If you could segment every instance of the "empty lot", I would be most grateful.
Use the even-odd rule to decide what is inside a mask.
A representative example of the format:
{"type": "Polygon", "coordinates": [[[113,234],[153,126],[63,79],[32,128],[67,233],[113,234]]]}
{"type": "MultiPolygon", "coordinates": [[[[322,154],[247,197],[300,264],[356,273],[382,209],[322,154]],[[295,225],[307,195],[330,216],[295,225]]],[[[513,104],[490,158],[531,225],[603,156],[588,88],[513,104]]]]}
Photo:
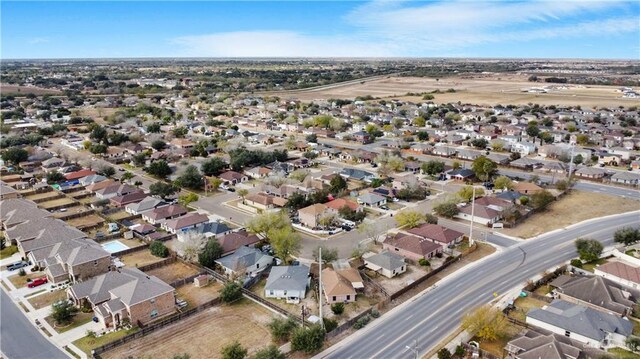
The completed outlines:
{"type": "Polygon", "coordinates": [[[115,358],[122,359],[131,357],[172,358],[174,354],[183,353],[189,354],[191,359],[210,358],[221,358],[221,348],[237,339],[249,352],[249,357],[256,351],[270,344],[270,332],[266,326],[275,315],[265,308],[246,299],[242,299],[239,303],[232,305],[224,305],[211,308],[183,320],[175,324],[159,330],[149,335],[102,354],[102,358],[115,358]]]}
{"type": "Polygon", "coordinates": [[[154,275],[167,283],[171,283],[177,280],[189,277],[198,273],[198,270],[195,269],[186,264],[177,261],[168,265],[145,272],[150,275],[154,275]]]}

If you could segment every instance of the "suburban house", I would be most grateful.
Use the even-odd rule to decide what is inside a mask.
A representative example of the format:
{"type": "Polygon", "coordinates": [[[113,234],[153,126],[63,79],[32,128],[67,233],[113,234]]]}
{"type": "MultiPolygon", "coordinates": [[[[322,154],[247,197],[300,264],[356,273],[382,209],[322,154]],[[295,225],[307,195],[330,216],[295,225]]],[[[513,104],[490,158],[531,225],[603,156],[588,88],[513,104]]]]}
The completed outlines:
{"type": "Polygon", "coordinates": [[[15,189],[14,188],[7,185],[3,182],[0,182],[0,200],[13,199],[21,198],[20,197],[20,193],[15,189]]]}
{"type": "Polygon", "coordinates": [[[219,175],[219,177],[223,182],[223,184],[228,185],[234,185],[243,182],[248,181],[248,176],[234,171],[228,171],[219,175]]]}
{"type": "Polygon", "coordinates": [[[244,173],[245,174],[250,177],[254,179],[258,179],[265,178],[271,173],[271,170],[265,167],[259,167],[254,167],[250,169],[245,170],[244,173]]]}
{"type": "Polygon", "coordinates": [[[278,266],[272,267],[265,286],[265,297],[270,298],[285,299],[287,303],[297,303],[306,296],[306,291],[310,282],[309,271],[309,267],[302,265],[296,266],[278,266]]]}
{"type": "Polygon", "coordinates": [[[574,174],[579,177],[591,179],[596,179],[596,180],[604,178],[607,174],[607,170],[602,168],[596,167],[590,167],[587,166],[580,168],[575,171],[574,174]]]}
{"type": "Polygon", "coordinates": [[[562,275],[554,280],[550,285],[555,288],[553,292],[557,298],[570,302],[590,307],[594,309],[622,316],[626,316],[632,313],[635,304],[640,297],[640,292],[623,286],[605,278],[598,276],[577,276],[573,277],[566,275],[562,275]]]}
{"type": "Polygon", "coordinates": [[[125,206],[125,211],[132,215],[138,215],[143,212],[162,207],[168,205],[168,203],[162,200],[152,197],[148,196],[141,201],[136,203],[132,203],[125,206]]]}
{"type": "Polygon", "coordinates": [[[51,218],[32,218],[5,230],[5,238],[11,243],[17,243],[18,248],[22,256],[26,258],[27,254],[33,250],[55,245],[61,241],[66,240],[85,238],[87,234],[73,227],[69,226],[64,222],[60,220],[51,218]]]}
{"type": "Polygon", "coordinates": [[[106,328],[118,328],[125,320],[133,325],[146,324],[158,318],[174,313],[176,309],[174,288],[154,276],[150,276],[135,268],[123,268],[117,271],[111,271],[83,282],[74,285],[67,289],[67,294],[70,300],[78,307],[90,305],[99,321],[106,328]]]}
{"type": "Polygon", "coordinates": [[[388,278],[392,278],[405,272],[407,268],[404,257],[389,251],[383,251],[380,253],[364,258],[364,263],[365,267],[388,278]]]}
{"type": "Polygon", "coordinates": [[[170,219],[166,221],[161,224],[161,228],[165,230],[170,233],[175,234],[179,232],[186,232],[192,229],[209,221],[208,216],[200,213],[192,212],[176,218],[170,219]]]}
{"type": "Polygon", "coordinates": [[[358,169],[345,168],[338,174],[346,179],[350,179],[360,181],[369,182],[376,178],[376,175],[370,172],[358,169]]]}
{"type": "Polygon", "coordinates": [[[229,255],[234,252],[239,248],[243,246],[254,247],[260,240],[258,236],[254,234],[251,234],[244,230],[236,232],[231,232],[222,236],[218,238],[218,242],[219,242],[223,249],[223,256],[229,255]]]}
{"type": "Polygon", "coordinates": [[[214,262],[218,264],[223,268],[226,275],[230,277],[254,276],[268,268],[272,265],[274,258],[271,256],[264,253],[257,249],[245,246],[241,246],[233,254],[220,258],[214,262]]]}
{"type": "Polygon", "coordinates": [[[55,245],[34,250],[30,252],[28,256],[32,263],[41,263],[45,268],[45,273],[50,283],[56,284],[64,282],[68,280],[72,282],[82,281],[107,272],[110,268],[112,263],[111,256],[112,255],[91,239],[83,238],[84,239],[62,240],[55,245]]]}
{"type": "Polygon", "coordinates": [[[383,248],[391,252],[396,253],[412,261],[417,262],[421,259],[427,259],[432,258],[439,253],[442,253],[443,248],[442,245],[436,243],[428,239],[416,237],[416,236],[399,233],[392,237],[387,237],[383,243],[383,248]]]}
{"type": "Polygon", "coordinates": [[[628,287],[636,289],[640,288],[640,268],[628,264],[623,262],[613,261],[597,266],[594,270],[594,274],[605,278],[628,287]]]}
{"type": "Polygon", "coordinates": [[[112,197],[109,200],[111,205],[115,207],[122,207],[130,204],[140,202],[148,196],[141,190],[140,190],[129,193],[112,197]]]}
{"type": "Polygon", "coordinates": [[[188,213],[187,209],[179,205],[171,205],[167,206],[156,208],[152,210],[142,213],[142,218],[149,223],[154,225],[160,223],[161,221],[176,218],[185,214],[188,213]]]}
{"type": "Polygon", "coordinates": [[[611,181],[617,183],[621,184],[637,186],[640,182],[640,174],[631,172],[627,172],[617,171],[611,176],[611,181]]]}
{"type": "Polygon", "coordinates": [[[342,207],[347,207],[356,212],[360,212],[364,210],[364,208],[353,201],[346,199],[342,198],[338,198],[324,204],[329,211],[337,215],[342,207]]]}
{"type": "Polygon", "coordinates": [[[550,304],[540,309],[536,308],[529,311],[526,318],[526,323],[545,330],[574,339],[588,346],[596,348],[624,347],[626,338],[633,333],[633,323],[616,315],[606,313],[584,306],[557,299],[550,304]]]}
{"type": "Polygon", "coordinates": [[[348,280],[339,274],[331,268],[325,268],[322,272],[322,286],[326,301],[328,304],[339,303],[345,303],[354,302],[356,299],[356,291],[348,280]]]}
{"type": "Polygon", "coordinates": [[[95,193],[96,197],[101,200],[108,199],[118,196],[122,196],[127,194],[136,192],[140,192],[141,190],[135,187],[124,184],[120,184],[119,182],[115,182],[110,184],[106,187],[96,190],[95,193]]]}
{"type": "Polygon", "coordinates": [[[415,175],[411,174],[403,176],[394,178],[391,185],[393,189],[400,190],[410,188],[414,188],[421,185],[420,181],[418,179],[415,175]]]}
{"type": "Polygon", "coordinates": [[[513,185],[513,190],[522,194],[531,196],[530,195],[543,191],[544,189],[537,185],[533,183],[529,182],[514,182],[513,185]]]}
{"type": "Polygon", "coordinates": [[[502,217],[502,212],[488,206],[476,205],[473,211],[473,217],[472,214],[472,205],[467,205],[459,208],[459,213],[454,217],[470,221],[473,219],[473,222],[482,224],[488,226],[498,222],[502,217]]]}
{"type": "Polygon", "coordinates": [[[444,248],[448,247],[450,248],[461,242],[465,234],[440,225],[427,223],[417,227],[406,231],[420,238],[429,240],[440,245],[444,248]]]}
{"type": "Polygon", "coordinates": [[[67,181],[78,180],[84,177],[94,175],[96,174],[96,172],[91,170],[86,169],[82,169],[82,170],[71,172],[64,175],[64,176],[67,181]]]}
{"type": "Polygon", "coordinates": [[[316,228],[320,226],[322,218],[327,215],[327,207],[323,204],[317,203],[298,210],[298,216],[300,223],[310,228],[316,228]]]}
{"type": "Polygon", "coordinates": [[[357,200],[359,204],[369,207],[379,207],[386,204],[387,202],[387,198],[371,192],[367,192],[357,197],[357,200]]]}
{"type": "Polygon", "coordinates": [[[36,218],[44,218],[49,217],[53,214],[45,210],[38,208],[35,202],[29,200],[17,198],[18,199],[11,199],[3,200],[0,206],[0,223],[4,231],[28,220],[36,218]]]}
{"type": "Polygon", "coordinates": [[[518,359],[574,359],[591,357],[595,358],[605,354],[603,351],[595,355],[585,355],[585,351],[592,352],[597,350],[590,348],[585,348],[582,343],[562,335],[554,334],[541,334],[529,329],[525,334],[508,342],[504,349],[508,354],[507,358],[518,359]]]}
{"type": "Polygon", "coordinates": [[[475,173],[470,169],[454,169],[447,172],[446,173],[446,178],[449,179],[453,179],[459,181],[464,181],[471,180],[474,176],[475,178],[475,173]]]}
{"type": "MultiPolygon", "coordinates": [[[[256,193],[248,195],[244,199],[244,204],[260,210],[268,210],[274,208],[274,201],[275,197],[265,193],[259,192],[261,193],[256,193]]],[[[286,199],[285,202],[286,204],[286,199]]]]}
{"type": "Polygon", "coordinates": [[[354,140],[363,144],[367,144],[373,142],[371,135],[368,132],[364,131],[358,131],[354,133],[353,132],[352,136],[354,140]]]}
{"type": "Polygon", "coordinates": [[[216,237],[214,238],[219,238],[227,234],[231,233],[232,230],[225,223],[218,221],[211,222],[206,222],[191,229],[185,232],[177,232],[177,239],[180,241],[184,241],[185,236],[191,233],[204,235],[207,238],[216,237]]]}

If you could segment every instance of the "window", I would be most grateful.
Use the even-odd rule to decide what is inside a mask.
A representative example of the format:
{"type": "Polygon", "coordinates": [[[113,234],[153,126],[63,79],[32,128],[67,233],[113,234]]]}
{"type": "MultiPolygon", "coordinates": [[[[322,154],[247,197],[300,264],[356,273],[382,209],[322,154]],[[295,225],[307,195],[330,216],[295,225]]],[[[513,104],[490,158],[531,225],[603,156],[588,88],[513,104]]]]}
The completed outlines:
{"type": "Polygon", "coordinates": [[[332,302],[333,300],[335,303],[336,299],[336,296],[333,296],[332,298],[332,302]]]}
{"type": "Polygon", "coordinates": [[[398,248],[394,248],[395,251],[399,251],[399,249],[398,248]]]}
{"type": "Polygon", "coordinates": [[[96,260],[94,260],[94,264],[93,262],[94,266],[96,266],[98,265],[98,261],[96,260]]]}
{"type": "Polygon", "coordinates": [[[288,295],[287,294],[287,292],[285,289],[284,291],[284,296],[288,295]]]}
{"type": "Polygon", "coordinates": [[[347,300],[350,300],[350,295],[347,295],[347,300]]]}
{"type": "Polygon", "coordinates": [[[570,332],[569,331],[565,331],[565,335],[566,337],[570,337],[570,332]]]}
{"type": "Polygon", "coordinates": [[[157,316],[158,314],[157,309],[156,311],[155,309],[151,311],[150,316],[152,318],[158,317],[157,316]]]}

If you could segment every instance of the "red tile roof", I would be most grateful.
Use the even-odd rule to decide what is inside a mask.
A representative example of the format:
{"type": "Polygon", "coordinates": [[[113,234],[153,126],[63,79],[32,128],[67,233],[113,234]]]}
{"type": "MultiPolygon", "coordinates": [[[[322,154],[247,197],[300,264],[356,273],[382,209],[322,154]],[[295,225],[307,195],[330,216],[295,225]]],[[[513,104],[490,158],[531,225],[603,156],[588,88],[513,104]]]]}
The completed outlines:
{"type": "Polygon", "coordinates": [[[73,172],[72,172],[65,175],[65,179],[70,180],[79,179],[87,176],[96,174],[96,172],[88,169],[85,169],[73,172]]]}

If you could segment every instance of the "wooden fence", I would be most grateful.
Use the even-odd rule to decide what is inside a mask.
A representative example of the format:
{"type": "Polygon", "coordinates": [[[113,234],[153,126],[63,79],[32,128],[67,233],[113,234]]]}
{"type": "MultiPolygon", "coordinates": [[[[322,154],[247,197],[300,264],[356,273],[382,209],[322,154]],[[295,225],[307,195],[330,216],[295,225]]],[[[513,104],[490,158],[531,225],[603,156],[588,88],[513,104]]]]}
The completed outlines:
{"type": "Polygon", "coordinates": [[[480,358],[495,359],[499,359],[502,357],[499,357],[486,351],[476,347],[472,346],[467,343],[462,343],[460,344],[464,347],[467,352],[474,353],[478,353],[480,358]]]}
{"type": "Polygon", "coordinates": [[[143,244],[143,245],[136,247],[130,248],[117,252],[113,253],[114,256],[122,256],[139,251],[141,251],[146,249],[151,245],[149,244],[143,244]]]}
{"type": "Polygon", "coordinates": [[[162,267],[173,263],[177,261],[176,257],[175,256],[171,256],[169,257],[164,259],[160,261],[153,263],[137,267],[139,270],[143,271],[147,271],[162,267]]]}
{"type": "Polygon", "coordinates": [[[172,316],[145,327],[135,333],[129,334],[121,338],[105,344],[92,350],[92,354],[93,358],[100,358],[100,354],[131,341],[145,336],[157,330],[172,324],[214,306],[221,304],[220,298],[216,298],[199,306],[178,314],[172,316]]]}
{"type": "Polygon", "coordinates": [[[404,294],[418,286],[425,281],[439,273],[448,267],[448,266],[462,258],[462,254],[454,258],[444,262],[443,265],[431,271],[425,275],[417,279],[412,283],[402,288],[396,292],[390,295],[390,300],[394,300],[398,298],[404,294]]]}
{"type": "Polygon", "coordinates": [[[189,283],[192,283],[195,278],[206,273],[203,271],[186,278],[179,279],[169,284],[170,285],[175,288],[185,285],[189,283]]]}

